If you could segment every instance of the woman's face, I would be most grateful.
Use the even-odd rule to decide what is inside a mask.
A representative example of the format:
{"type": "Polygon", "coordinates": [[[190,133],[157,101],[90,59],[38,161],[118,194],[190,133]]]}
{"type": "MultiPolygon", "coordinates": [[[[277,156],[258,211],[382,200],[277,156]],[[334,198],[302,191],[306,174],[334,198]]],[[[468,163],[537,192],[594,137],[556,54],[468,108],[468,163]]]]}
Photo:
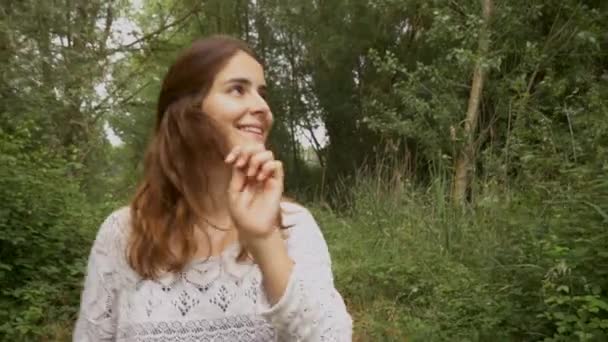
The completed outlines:
{"type": "Polygon", "coordinates": [[[273,119],[270,109],[265,99],[266,87],[263,68],[257,61],[245,52],[237,52],[217,75],[203,103],[203,112],[215,120],[227,140],[230,149],[238,145],[259,144],[265,143],[271,128],[273,119]]]}

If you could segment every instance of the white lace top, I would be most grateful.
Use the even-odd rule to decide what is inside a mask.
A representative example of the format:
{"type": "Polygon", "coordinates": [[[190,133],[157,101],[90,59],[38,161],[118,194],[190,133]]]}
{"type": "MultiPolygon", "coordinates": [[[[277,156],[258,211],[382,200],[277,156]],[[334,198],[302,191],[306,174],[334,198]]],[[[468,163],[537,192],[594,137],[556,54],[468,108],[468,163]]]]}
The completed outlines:
{"type": "Polygon", "coordinates": [[[251,261],[236,262],[241,246],[236,242],[226,248],[222,254],[205,260],[193,261],[180,273],[166,275],[157,280],[143,280],[128,266],[126,258],[126,241],[128,237],[130,213],[128,208],[123,208],[110,215],[101,226],[91,251],[79,315],[73,337],[73,341],[183,341],[351,341],[352,321],[339,294],[334,286],[329,252],[319,227],[308,210],[294,203],[282,203],[284,225],[290,226],[285,243],[294,266],[287,288],[281,299],[273,307],[269,304],[262,286],[262,277],[259,267],[251,261]]]}

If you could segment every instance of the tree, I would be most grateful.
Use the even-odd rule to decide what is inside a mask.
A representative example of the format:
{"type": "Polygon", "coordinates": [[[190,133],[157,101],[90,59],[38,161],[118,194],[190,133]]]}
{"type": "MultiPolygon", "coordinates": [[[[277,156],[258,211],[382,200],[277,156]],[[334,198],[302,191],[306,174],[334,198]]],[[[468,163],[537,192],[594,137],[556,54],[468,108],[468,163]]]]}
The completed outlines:
{"type": "Polygon", "coordinates": [[[473,165],[475,164],[476,134],[479,117],[479,107],[481,99],[485,74],[484,58],[488,55],[490,30],[489,28],[491,16],[492,4],[492,0],[482,0],[482,26],[479,33],[479,44],[477,60],[475,63],[471,88],[468,103],[466,117],[464,121],[464,130],[463,134],[465,141],[461,150],[455,161],[454,172],[453,191],[452,196],[455,203],[463,204],[466,200],[466,193],[469,187],[473,165]]]}

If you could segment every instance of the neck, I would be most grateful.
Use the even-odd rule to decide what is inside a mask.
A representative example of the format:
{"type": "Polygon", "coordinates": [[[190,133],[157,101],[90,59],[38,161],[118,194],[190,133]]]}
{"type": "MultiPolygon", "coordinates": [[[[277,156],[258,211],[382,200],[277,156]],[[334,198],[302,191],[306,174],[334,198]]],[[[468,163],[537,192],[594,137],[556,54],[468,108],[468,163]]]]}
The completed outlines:
{"type": "Polygon", "coordinates": [[[224,228],[231,225],[230,215],[228,209],[228,188],[231,176],[231,167],[221,161],[208,170],[208,182],[207,195],[203,201],[203,209],[206,214],[206,218],[211,224],[216,225],[221,228],[224,228]]]}

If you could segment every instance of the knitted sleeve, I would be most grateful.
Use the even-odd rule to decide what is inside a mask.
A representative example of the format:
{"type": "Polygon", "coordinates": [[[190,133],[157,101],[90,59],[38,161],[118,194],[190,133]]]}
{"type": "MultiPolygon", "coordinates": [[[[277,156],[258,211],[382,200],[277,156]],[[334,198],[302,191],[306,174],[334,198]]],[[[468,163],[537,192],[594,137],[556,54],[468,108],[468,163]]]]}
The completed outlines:
{"type": "Polygon", "coordinates": [[[352,341],[352,320],[346,309],[344,301],[334,286],[330,255],[324,238],[314,218],[308,210],[294,204],[289,204],[290,209],[296,207],[298,212],[293,218],[287,242],[288,252],[295,264],[285,292],[278,302],[271,307],[267,302],[261,302],[261,314],[271,321],[276,330],[280,341],[321,341],[325,342],[334,341],[352,341]]]}
{"type": "Polygon", "coordinates": [[[121,245],[121,235],[124,222],[126,208],[109,215],[101,226],[94,242],[89,256],[84,287],[81,297],[80,309],[73,335],[73,341],[83,342],[92,341],[111,341],[115,339],[116,329],[116,295],[117,291],[119,255],[123,249],[121,245]]]}

